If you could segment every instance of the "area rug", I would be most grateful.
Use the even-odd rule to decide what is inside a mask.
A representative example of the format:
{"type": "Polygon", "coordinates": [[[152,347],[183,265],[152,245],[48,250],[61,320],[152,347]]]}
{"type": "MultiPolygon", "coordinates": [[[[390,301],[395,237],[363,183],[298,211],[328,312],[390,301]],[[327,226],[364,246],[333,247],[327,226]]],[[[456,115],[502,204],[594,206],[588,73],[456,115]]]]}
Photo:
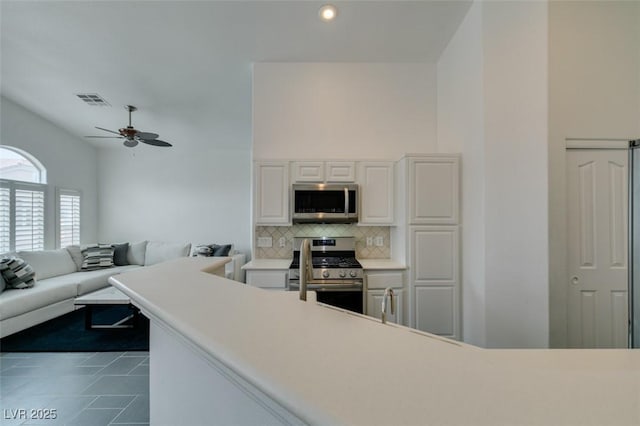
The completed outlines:
{"type": "MultiPolygon", "coordinates": [[[[144,316],[140,316],[134,328],[118,329],[96,329],[86,330],[84,325],[85,313],[83,308],[6,337],[0,340],[0,352],[91,352],[114,351],[149,351],[149,322],[144,316]]],[[[94,307],[93,318],[93,324],[112,324],[125,317],[131,312],[127,306],[106,306],[104,307],[94,307]]]]}

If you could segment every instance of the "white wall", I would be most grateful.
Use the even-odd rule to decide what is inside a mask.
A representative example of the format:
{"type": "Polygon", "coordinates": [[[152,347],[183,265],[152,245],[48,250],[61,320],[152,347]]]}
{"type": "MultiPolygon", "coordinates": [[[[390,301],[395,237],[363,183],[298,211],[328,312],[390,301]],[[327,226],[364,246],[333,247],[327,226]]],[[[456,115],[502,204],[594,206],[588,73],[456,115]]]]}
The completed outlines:
{"type": "Polygon", "coordinates": [[[489,347],[546,347],[548,343],[547,132],[547,6],[545,2],[479,2],[474,5],[438,64],[438,150],[444,152],[459,149],[463,152],[463,202],[464,290],[465,334],[465,339],[489,347]]]}
{"type": "Polygon", "coordinates": [[[99,153],[99,205],[101,216],[99,231],[100,239],[108,242],[151,240],[200,243],[233,243],[238,250],[248,254],[251,248],[250,183],[250,154],[247,148],[218,147],[205,136],[188,144],[174,143],[174,147],[167,149],[145,146],[139,146],[133,149],[118,147],[101,149],[99,153]]]}
{"type": "Polygon", "coordinates": [[[436,68],[434,64],[346,63],[256,63],[253,72],[253,155],[255,159],[298,158],[339,158],[398,159],[403,153],[434,152],[436,148],[436,68]]]}
{"type": "Polygon", "coordinates": [[[483,2],[485,97],[485,168],[486,258],[486,289],[487,347],[548,347],[548,172],[547,168],[548,108],[548,10],[546,2],[506,2],[483,2]]]}
{"type": "Polygon", "coordinates": [[[621,138],[628,139],[640,137],[640,2],[618,1],[594,2],[554,1],[549,4],[549,94],[549,162],[550,198],[550,295],[551,347],[565,347],[567,343],[566,328],[566,288],[568,280],[566,260],[567,233],[566,228],[566,161],[565,138],[621,138]]]}
{"type": "Polygon", "coordinates": [[[6,98],[0,97],[0,143],[20,148],[35,156],[47,169],[48,186],[46,208],[45,248],[55,248],[55,187],[82,191],[81,206],[81,242],[95,242],[97,238],[98,211],[97,206],[97,150],[85,141],[81,140],[50,122],[6,98]]]}
{"type": "Polygon", "coordinates": [[[463,338],[465,342],[481,346],[486,345],[485,292],[485,176],[484,101],[483,80],[482,9],[480,3],[474,3],[458,30],[441,56],[437,65],[437,103],[438,115],[437,138],[439,152],[462,152],[462,181],[462,276],[463,338]]]}

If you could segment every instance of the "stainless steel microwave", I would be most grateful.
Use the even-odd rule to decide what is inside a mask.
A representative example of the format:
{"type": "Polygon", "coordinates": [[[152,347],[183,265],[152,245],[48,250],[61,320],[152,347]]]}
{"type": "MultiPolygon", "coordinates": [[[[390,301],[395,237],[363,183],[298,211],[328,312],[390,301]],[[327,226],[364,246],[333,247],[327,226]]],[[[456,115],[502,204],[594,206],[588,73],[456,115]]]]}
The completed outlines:
{"type": "Polygon", "coordinates": [[[359,213],[358,184],[292,184],[292,219],[293,223],[354,223],[358,221],[359,213]]]}

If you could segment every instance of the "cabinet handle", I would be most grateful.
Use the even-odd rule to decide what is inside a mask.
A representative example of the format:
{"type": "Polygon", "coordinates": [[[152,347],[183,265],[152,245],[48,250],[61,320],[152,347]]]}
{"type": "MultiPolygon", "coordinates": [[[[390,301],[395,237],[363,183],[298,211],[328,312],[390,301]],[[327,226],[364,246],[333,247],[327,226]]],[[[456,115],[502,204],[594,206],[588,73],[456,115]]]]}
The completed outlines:
{"type": "Polygon", "coordinates": [[[572,285],[578,285],[579,283],[579,278],[577,276],[573,276],[570,281],[572,285]]]}

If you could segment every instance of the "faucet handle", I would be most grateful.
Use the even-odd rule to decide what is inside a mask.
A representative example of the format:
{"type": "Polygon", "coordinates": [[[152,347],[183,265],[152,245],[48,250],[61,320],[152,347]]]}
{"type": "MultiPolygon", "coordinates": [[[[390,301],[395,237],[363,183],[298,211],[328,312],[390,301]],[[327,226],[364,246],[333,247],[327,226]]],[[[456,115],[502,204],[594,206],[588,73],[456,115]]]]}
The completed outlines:
{"type": "Polygon", "coordinates": [[[387,299],[389,299],[390,307],[390,312],[393,316],[395,313],[395,304],[394,293],[392,288],[389,287],[385,289],[383,296],[381,310],[381,321],[383,324],[386,323],[387,307],[387,299]]]}

